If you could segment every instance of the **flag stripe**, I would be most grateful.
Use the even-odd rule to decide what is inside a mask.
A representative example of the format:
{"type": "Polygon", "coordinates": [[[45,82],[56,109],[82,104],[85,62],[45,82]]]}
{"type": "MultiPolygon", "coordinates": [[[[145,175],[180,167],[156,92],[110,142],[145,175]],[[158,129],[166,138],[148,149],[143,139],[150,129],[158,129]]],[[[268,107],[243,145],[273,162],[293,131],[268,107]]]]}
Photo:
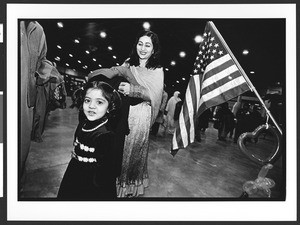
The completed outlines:
{"type": "Polygon", "coordinates": [[[200,101],[200,108],[205,102],[205,105],[209,108],[220,104],[220,102],[224,102],[229,100],[249,90],[248,84],[244,83],[235,88],[232,88],[218,95],[209,99],[206,99],[202,97],[200,101]]]}
{"type": "Polygon", "coordinates": [[[226,64],[226,62],[231,61],[232,61],[232,60],[229,54],[225,54],[225,55],[213,61],[209,64],[207,65],[206,70],[207,72],[219,67],[220,66],[223,64],[226,64]]]}
{"type": "Polygon", "coordinates": [[[235,79],[234,79],[229,82],[228,82],[221,86],[211,91],[206,94],[202,95],[203,100],[206,101],[210,100],[212,98],[216,97],[218,95],[222,94],[222,93],[227,91],[231,89],[233,89],[246,82],[244,78],[243,77],[239,77],[235,79]]]}
{"type": "Polygon", "coordinates": [[[203,82],[202,89],[202,95],[209,93],[211,91],[212,91],[220,86],[224,85],[229,82],[231,82],[236,79],[242,77],[238,70],[234,72],[221,79],[217,80],[209,85],[206,84],[208,83],[203,82]]]}

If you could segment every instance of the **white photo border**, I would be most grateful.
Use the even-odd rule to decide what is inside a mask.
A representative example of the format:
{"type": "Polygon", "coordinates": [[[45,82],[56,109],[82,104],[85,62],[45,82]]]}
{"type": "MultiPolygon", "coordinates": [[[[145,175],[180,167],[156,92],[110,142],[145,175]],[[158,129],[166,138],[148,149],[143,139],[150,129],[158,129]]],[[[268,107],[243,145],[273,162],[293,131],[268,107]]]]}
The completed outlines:
{"type": "Polygon", "coordinates": [[[161,221],[297,221],[297,190],[296,121],[296,4],[171,4],[86,4],[7,4],[7,95],[9,99],[7,103],[7,120],[10,124],[7,128],[7,175],[7,220],[22,221],[30,220],[49,221],[53,220],[61,221],[161,221]],[[286,71],[286,88],[286,107],[289,111],[286,120],[286,182],[286,201],[267,201],[263,202],[251,201],[209,201],[163,202],[159,201],[139,202],[124,201],[112,202],[69,202],[47,201],[18,201],[17,195],[18,129],[18,93],[18,60],[18,19],[24,18],[51,19],[84,18],[200,18],[286,18],[286,71]]]}

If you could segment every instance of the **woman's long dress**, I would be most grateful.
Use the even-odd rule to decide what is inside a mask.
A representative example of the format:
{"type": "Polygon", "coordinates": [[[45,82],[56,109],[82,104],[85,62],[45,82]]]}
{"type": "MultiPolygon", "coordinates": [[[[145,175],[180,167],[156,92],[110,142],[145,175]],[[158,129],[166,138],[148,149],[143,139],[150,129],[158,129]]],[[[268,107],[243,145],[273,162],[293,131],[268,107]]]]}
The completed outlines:
{"type": "Polygon", "coordinates": [[[118,179],[117,191],[118,197],[133,196],[138,196],[144,194],[144,188],[148,187],[149,178],[148,180],[147,162],[149,145],[149,136],[151,116],[151,105],[147,102],[143,102],[139,104],[134,106],[130,106],[129,116],[128,121],[130,132],[128,136],[126,136],[125,140],[123,156],[121,175],[118,179]]]}

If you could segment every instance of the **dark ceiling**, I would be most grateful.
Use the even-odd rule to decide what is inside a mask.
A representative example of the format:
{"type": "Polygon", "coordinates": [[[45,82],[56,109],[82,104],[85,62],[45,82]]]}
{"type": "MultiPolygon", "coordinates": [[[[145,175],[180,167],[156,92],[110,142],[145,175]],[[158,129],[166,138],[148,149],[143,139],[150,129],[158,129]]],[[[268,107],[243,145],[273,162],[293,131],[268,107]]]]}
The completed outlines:
{"type": "Polygon", "coordinates": [[[52,61],[55,61],[58,66],[73,69],[82,74],[86,75],[91,71],[99,68],[99,64],[103,67],[108,67],[115,66],[117,62],[120,66],[128,56],[131,50],[137,34],[143,29],[143,22],[148,21],[151,25],[151,30],[157,33],[161,41],[162,53],[162,67],[170,69],[165,71],[165,82],[169,91],[179,90],[184,92],[186,88],[190,74],[192,73],[193,65],[198,49],[198,44],[194,40],[195,35],[203,33],[207,21],[213,21],[215,25],[225,40],[227,44],[258,91],[265,89],[280,82],[281,87],[285,85],[285,19],[146,19],[119,19],[41,19],[37,20],[43,27],[45,32],[48,46],[47,58],[52,61]],[[107,34],[106,38],[101,38],[98,33],[104,30],[107,34]],[[179,55],[179,51],[185,51],[186,55],[183,59],[179,55]],[[249,49],[249,55],[242,55],[243,49],[249,49]],[[57,22],[63,22],[63,28],[57,27],[57,22]],[[176,61],[176,65],[171,67],[170,63],[172,60],[176,61]],[[74,39],[78,39],[80,43],[75,44],[74,39]],[[54,59],[58,56],[60,57],[60,62],[54,59]],[[63,49],[58,49],[56,45],[60,45],[63,49]],[[112,50],[108,50],[108,46],[112,46],[112,50]],[[88,55],[85,50],[90,50],[88,55]],[[250,71],[256,72],[250,75],[250,71]],[[74,57],[69,57],[70,53],[74,57]],[[82,66],[87,66],[86,70],[82,66]],[[112,58],[116,55],[116,59],[112,58]]]}

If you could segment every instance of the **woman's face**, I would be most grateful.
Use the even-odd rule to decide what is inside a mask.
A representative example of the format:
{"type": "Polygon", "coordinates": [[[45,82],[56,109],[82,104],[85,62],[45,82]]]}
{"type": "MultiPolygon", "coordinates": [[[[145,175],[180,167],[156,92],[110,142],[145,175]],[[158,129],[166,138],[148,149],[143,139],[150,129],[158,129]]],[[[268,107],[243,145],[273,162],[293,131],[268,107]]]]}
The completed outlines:
{"type": "Polygon", "coordinates": [[[89,121],[94,121],[101,118],[106,114],[108,107],[108,102],[103,95],[102,90],[96,89],[88,89],[85,97],[83,105],[83,109],[84,113],[89,121]]]}
{"type": "Polygon", "coordinates": [[[141,37],[140,37],[136,47],[137,49],[137,53],[140,59],[147,60],[150,58],[154,51],[153,50],[153,44],[151,38],[147,36],[143,36],[141,37]]]}

